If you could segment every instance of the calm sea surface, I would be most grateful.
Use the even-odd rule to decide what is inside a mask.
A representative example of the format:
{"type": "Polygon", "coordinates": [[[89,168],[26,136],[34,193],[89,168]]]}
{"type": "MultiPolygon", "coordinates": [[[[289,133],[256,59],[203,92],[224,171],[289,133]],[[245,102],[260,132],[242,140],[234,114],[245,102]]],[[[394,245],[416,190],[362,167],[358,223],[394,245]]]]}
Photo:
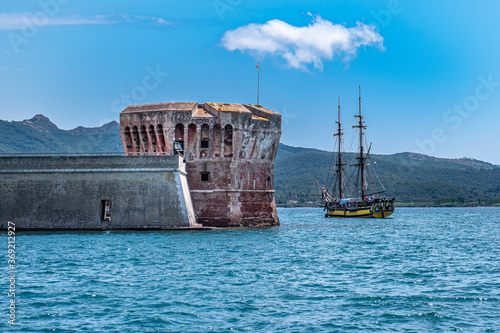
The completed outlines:
{"type": "MultiPolygon", "coordinates": [[[[392,218],[382,220],[368,219],[325,219],[321,209],[279,209],[281,227],[245,230],[137,232],[55,233],[16,233],[17,276],[16,289],[16,327],[7,325],[8,283],[4,281],[1,296],[0,332],[14,331],[27,332],[278,332],[500,332],[500,208],[398,208],[392,218]]],[[[7,276],[7,257],[5,253],[0,269],[3,277],[7,276]]],[[[4,232],[1,239],[6,254],[7,238],[4,232]]]]}

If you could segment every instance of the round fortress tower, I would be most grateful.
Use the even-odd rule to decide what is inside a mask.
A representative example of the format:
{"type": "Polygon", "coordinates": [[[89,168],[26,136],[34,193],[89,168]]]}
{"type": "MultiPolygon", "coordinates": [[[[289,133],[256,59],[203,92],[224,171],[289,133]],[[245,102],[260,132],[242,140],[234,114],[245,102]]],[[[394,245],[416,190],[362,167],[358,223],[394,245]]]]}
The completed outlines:
{"type": "Polygon", "coordinates": [[[224,103],[167,102],[162,103],[128,106],[120,115],[120,134],[126,155],[172,155],[178,152],[185,157],[188,182],[198,222],[206,226],[232,227],[237,226],[264,226],[279,225],[274,196],[274,163],[281,134],[281,115],[262,106],[224,103]]]}

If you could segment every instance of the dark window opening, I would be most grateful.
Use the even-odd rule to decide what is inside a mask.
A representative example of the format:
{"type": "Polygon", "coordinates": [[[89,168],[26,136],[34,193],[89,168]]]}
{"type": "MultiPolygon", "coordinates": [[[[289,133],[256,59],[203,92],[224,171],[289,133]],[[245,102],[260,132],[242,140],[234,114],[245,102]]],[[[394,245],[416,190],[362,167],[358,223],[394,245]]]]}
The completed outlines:
{"type": "Polygon", "coordinates": [[[188,133],[187,144],[185,148],[185,156],[186,156],[188,160],[193,160],[197,154],[197,147],[196,143],[197,133],[197,126],[193,123],[192,123],[188,125],[188,133]]]}
{"type": "Polygon", "coordinates": [[[136,152],[140,152],[140,146],[139,135],[137,126],[135,126],[134,125],[132,135],[133,133],[133,139],[135,143],[136,151],[136,152]]]}
{"type": "Polygon", "coordinates": [[[210,181],[210,176],[209,178],[210,173],[206,172],[202,172],[201,174],[200,172],[201,177],[201,181],[203,182],[207,182],[210,181]]]}
{"type": "Polygon", "coordinates": [[[201,127],[201,142],[200,148],[205,149],[209,148],[210,129],[210,126],[207,124],[203,124],[201,127]]]}
{"type": "Polygon", "coordinates": [[[224,157],[227,157],[232,158],[233,156],[233,149],[232,145],[233,137],[233,129],[232,125],[229,124],[225,126],[224,137],[224,157]]]}
{"type": "Polygon", "coordinates": [[[110,221],[111,219],[111,201],[109,200],[102,200],[101,206],[102,210],[102,220],[105,221],[110,221]]]}
{"type": "Polygon", "coordinates": [[[147,152],[149,151],[149,145],[147,133],[145,125],[141,126],[141,132],[140,130],[142,142],[144,147],[144,151],[147,152]]]}
{"type": "Polygon", "coordinates": [[[183,124],[177,124],[175,128],[175,132],[174,139],[176,141],[184,141],[184,128],[183,124]]]}
{"type": "Polygon", "coordinates": [[[157,150],[157,140],[155,132],[154,127],[155,126],[151,125],[149,127],[149,137],[150,135],[153,151],[154,152],[158,151],[157,150]]]}
{"type": "Polygon", "coordinates": [[[163,126],[160,124],[158,124],[157,129],[159,144],[159,151],[165,152],[165,140],[163,132],[163,126]]]}

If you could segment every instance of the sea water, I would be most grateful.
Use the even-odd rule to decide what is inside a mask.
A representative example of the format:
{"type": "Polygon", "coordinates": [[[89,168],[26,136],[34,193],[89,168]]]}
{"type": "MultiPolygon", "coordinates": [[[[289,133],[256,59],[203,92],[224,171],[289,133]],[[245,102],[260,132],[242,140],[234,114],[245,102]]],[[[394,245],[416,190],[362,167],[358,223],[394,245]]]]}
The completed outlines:
{"type": "MultiPolygon", "coordinates": [[[[392,217],[385,219],[325,219],[322,209],[306,209],[279,209],[281,226],[261,229],[236,229],[205,231],[119,232],[16,232],[16,326],[8,324],[8,280],[1,291],[0,332],[360,332],[500,332],[500,208],[398,208],[392,217]]],[[[3,276],[7,277],[7,254],[0,267],[3,276]]],[[[7,253],[7,236],[4,232],[1,238],[7,253]]]]}

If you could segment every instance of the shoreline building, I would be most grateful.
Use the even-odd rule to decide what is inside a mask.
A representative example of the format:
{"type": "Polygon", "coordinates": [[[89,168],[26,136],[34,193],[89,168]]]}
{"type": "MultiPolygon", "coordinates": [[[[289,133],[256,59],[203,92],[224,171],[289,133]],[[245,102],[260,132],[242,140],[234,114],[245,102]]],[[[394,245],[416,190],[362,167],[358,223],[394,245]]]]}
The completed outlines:
{"type": "Polygon", "coordinates": [[[125,153],[117,155],[105,154],[53,154],[27,155],[19,154],[0,156],[0,230],[6,230],[9,222],[15,223],[16,230],[75,230],[162,229],[251,226],[274,226],[279,224],[274,195],[274,163],[281,134],[281,115],[261,106],[235,104],[172,102],[129,106],[120,114],[120,133],[125,153]]]}
{"type": "Polygon", "coordinates": [[[281,115],[262,106],[225,103],[172,102],[129,106],[120,114],[120,132],[125,153],[129,156],[140,155],[169,155],[181,154],[185,160],[188,183],[198,223],[204,226],[221,227],[246,226],[273,226],[279,224],[274,195],[274,163],[281,134],[281,115]]]}
{"type": "Polygon", "coordinates": [[[136,156],[130,157],[121,155],[83,154],[22,155],[0,156],[0,189],[2,196],[0,203],[0,229],[6,230],[9,222],[13,222],[17,230],[93,230],[191,228],[200,227],[196,222],[188,187],[185,169],[185,164],[179,156],[136,156]]]}

